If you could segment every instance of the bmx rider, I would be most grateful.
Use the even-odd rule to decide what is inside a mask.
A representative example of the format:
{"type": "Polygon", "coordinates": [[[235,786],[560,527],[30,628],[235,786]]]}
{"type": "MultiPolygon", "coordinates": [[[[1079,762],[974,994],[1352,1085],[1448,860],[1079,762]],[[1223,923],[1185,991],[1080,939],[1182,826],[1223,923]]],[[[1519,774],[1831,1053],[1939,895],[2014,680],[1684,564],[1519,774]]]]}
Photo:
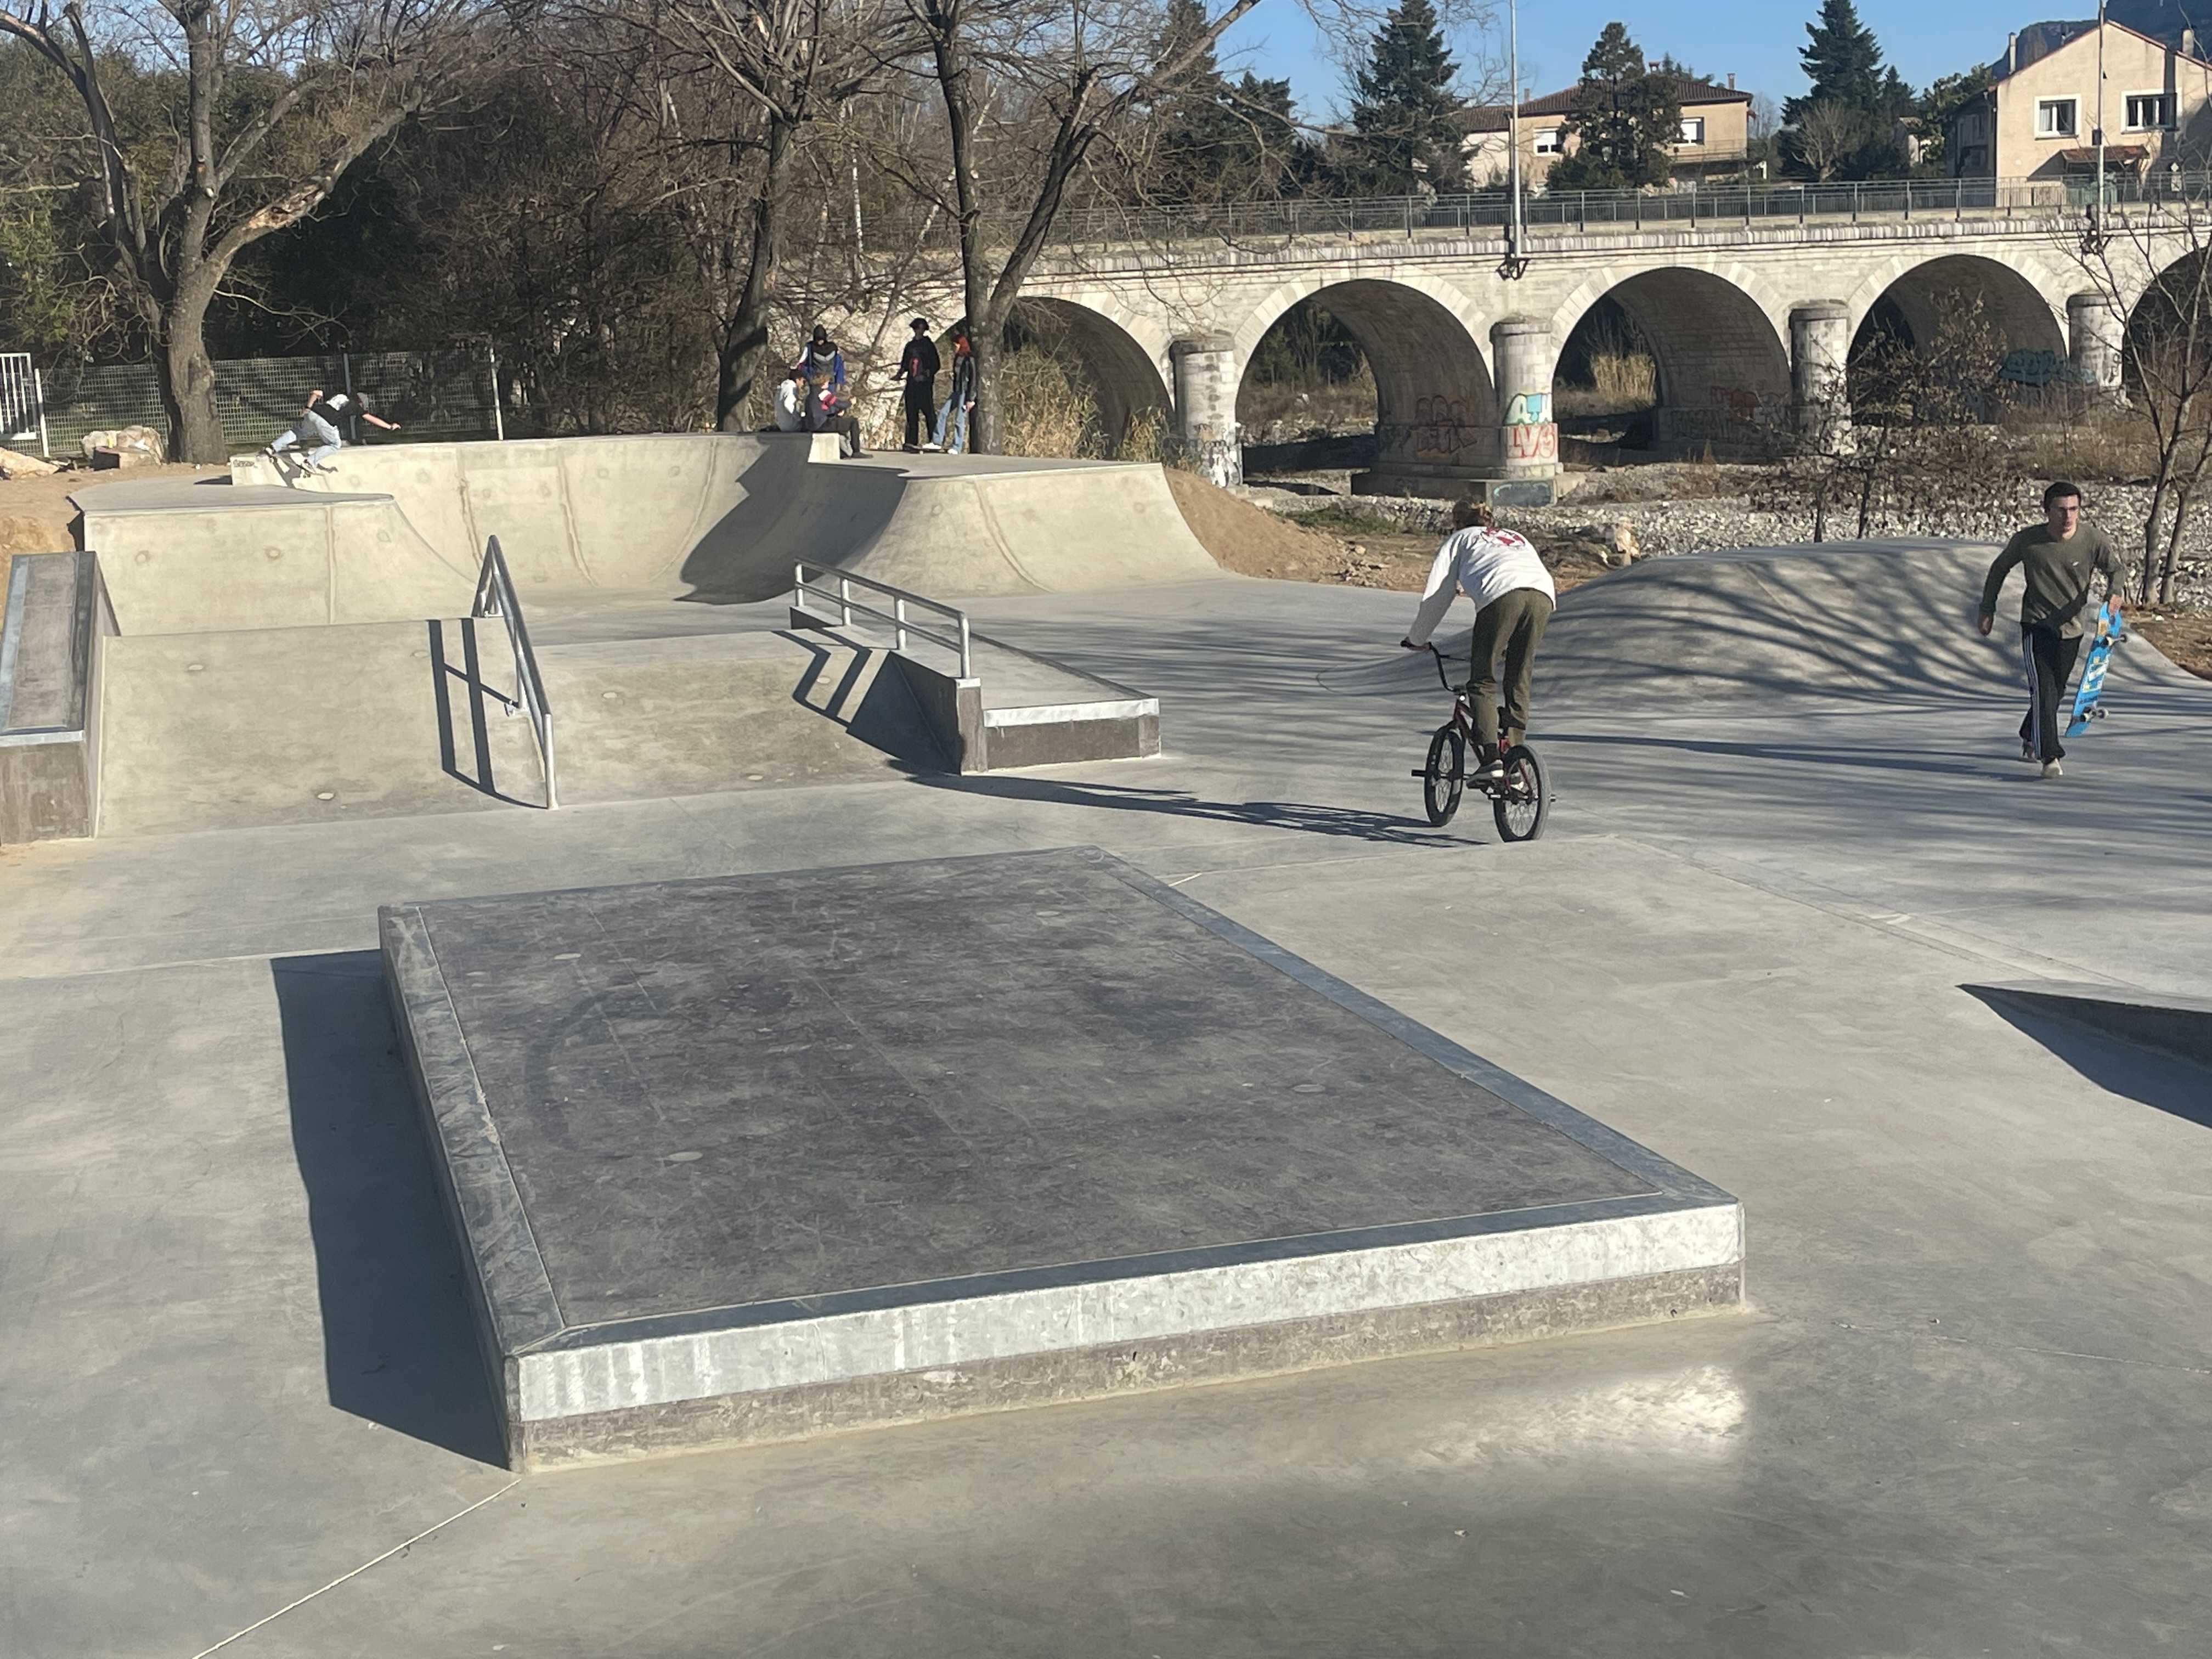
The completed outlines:
{"type": "Polygon", "coordinates": [[[2030,705],[2020,729],[2023,761],[2040,763],[2042,778],[2055,779],[2063,775],[2060,705],[2079,653],[2093,580],[2101,571],[2109,597],[2119,600],[2118,556],[2103,532],[2082,520],[2081,490],[2072,483],[2053,482],[2044,494],[2046,523],[2025,528],[2014,535],[1991,566],[1984,584],[1977,618],[1980,634],[1991,635],[1999,592],[2014,567],[2021,568],[2025,584],[2021,616],[2021,656],[2030,705]]]}
{"type": "Polygon", "coordinates": [[[1518,533],[1497,527],[1489,507],[1469,500],[1453,506],[1454,532],[1442,542],[1413,625],[1400,644],[1408,649],[1424,649],[1458,592],[1467,592],[1475,607],[1468,693],[1482,762],[1475,778],[1487,780],[1503,776],[1502,752],[1525,739],[1534,657],[1556,603],[1556,586],[1534,546],[1518,533]],[[1500,658],[1504,660],[1502,723],[1498,704],[1500,658]]]}

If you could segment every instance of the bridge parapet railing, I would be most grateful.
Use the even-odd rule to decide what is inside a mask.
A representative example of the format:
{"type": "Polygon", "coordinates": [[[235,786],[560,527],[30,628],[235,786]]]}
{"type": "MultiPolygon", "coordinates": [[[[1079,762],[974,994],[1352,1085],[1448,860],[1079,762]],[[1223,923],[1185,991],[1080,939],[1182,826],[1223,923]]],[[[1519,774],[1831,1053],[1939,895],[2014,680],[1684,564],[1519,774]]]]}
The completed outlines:
{"type": "MultiPolygon", "coordinates": [[[[2045,219],[2083,211],[2096,194],[2091,177],[1698,184],[1670,191],[1553,191],[1524,198],[1523,219],[1533,228],[1560,231],[1653,227],[1986,217],[2045,219]]],[[[1054,223],[1054,240],[1065,246],[1356,237],[1362,234],[1503,232],[1510,204],[1503,191],[1456,196],[1265,200],[1178,206],[1099,206],[1064,211],[1054,223]]],[[[2137,178],[2116,173],[2107,177],[2106,198],[2114,207],[2160,202],[2212,200],[2212,174],[2137,178]]]]}

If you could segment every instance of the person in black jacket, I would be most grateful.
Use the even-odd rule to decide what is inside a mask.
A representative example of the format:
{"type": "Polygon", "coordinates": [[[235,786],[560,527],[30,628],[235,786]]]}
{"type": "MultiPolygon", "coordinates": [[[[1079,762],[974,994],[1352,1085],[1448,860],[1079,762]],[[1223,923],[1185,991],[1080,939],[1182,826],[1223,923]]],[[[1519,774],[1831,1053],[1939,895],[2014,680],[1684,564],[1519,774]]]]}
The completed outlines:
{"type": "Polygon", "coordinates": [[[939,353],[929,336],[928,320],[918,317],[912,321],[913,334],[902,356],[899,369],[905,414],[903,449],[908,452],[937,452],[935,422],[935,383],[941,367],[939,353]]]}
{"type": "Polygon", "coordinates": [[[939,410],[938,418],[938,436],[945,453],[959,453],[968,447],[969,422],[975,401],[975,364],[969,337],[963,325],[954,330],[952,337],[952,360],[948,395],[939,410]]]}

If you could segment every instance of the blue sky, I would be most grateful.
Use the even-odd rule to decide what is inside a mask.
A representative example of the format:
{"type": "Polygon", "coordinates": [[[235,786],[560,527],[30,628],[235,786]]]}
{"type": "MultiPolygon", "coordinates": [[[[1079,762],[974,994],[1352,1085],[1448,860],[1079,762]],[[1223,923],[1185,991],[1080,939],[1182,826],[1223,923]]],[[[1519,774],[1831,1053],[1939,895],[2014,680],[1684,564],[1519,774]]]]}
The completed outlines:
{"type": "MultiPolygon", "coordinates": [[[[1805,89],[1797,57],[1820,0],[1522,0],[1520,32],[1523,82],[1539,94],[1564,88],[1577,79],[1581,61],[1606,21],[1620,20],[1650,58],[1668,52],[1718,82],[1733,70],[1741,87],[1781,100],[1805,89]]],[[[1915,86],[2002,55],[2008,31],[2045,18],[2095,15],[2095,5],[2063,1],[2040,10],[1985,0],[1857,0],[1860,20],[1874,31],[1887,59],[1915,86]]],[[[1342,107],[1346,81],[1297,0],[1265,0],[1227,36],[1224,59],[1263,76],[1290,78],[1302,115],[1310,120],[1342,107]]],[[[1455,42],[1463,58],[1486,46],[1502,56],[1504,0],[1496,0],[1499,28],[1490,39],[1455,42]]]]}

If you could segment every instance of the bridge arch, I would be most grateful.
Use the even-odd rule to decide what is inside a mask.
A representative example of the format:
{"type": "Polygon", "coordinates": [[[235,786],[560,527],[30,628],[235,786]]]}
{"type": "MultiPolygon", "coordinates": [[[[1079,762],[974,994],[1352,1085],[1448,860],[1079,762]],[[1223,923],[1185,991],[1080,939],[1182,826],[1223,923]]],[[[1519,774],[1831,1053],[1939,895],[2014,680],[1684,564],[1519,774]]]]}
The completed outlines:
{"type": "Polygon", "coordinates": [[[1105,295],[1085,294],[1077,298],[1025,294],[1015,305],[1016,325],[1064,343],[1079,357],[1091,377],[1101,426],[1109,441],[1119,444],[1134,417],[1152,410],[1167,415],[1171,401],[1162,367],[1167,357],[1169,338],[1155,323],[1105,295]]]}
{"type": "Polygon", "coordinates": [[[1910,342],[1930,343],[1941,329],[1945,303],[1953,295],[1966,295],[1979,299],[1986,319],[2003,338],[2006,351],[2050,352],[2063,362],[2069,350],[2064,308],[2067,295],[2085,285],[2077,275],[2073,281],[2028,250],[2020,248],[2002,260],[1983,254],[1937,253],[1932,256],[1900,255],[1882,262],[1846,298],[1855,356],[1876,327],[1901,325],[1910,342]]]}
{"type": "Polygon", "coordinates": [[[1315,273],[1286,282],[1251,307],[1231,333],[1239,385],[1267,331],[1298,302],[1318,298],[1357,337],[1376,383],[1376,472],[1404,489],[1419,477],[1455,478],[1489,463],[1497,453],[1498,404],[1491,368],[1480,343],[1484,324],[1476,304],[1455,286],[1424,273],[1408,272],[1383,277],[1346,276],[1315,273]]]}
{"type": "Polygon", "coordinates": [[[1575,325],[1602,298],[1610,298],[1626,310],[1650,347],[1656,368],[1658,408],[1654,411],[1653,438],[1663,446],[1710,447],[1723,453],[1754,447],[1762,430],[1787,418],[1790,384],[1788,334],[1789,303],[1760,276],[1739,266],[1681,263],[1638,270],[1604,266],[1574,289],[1553,314],[1554,349],[1564,347],[1575,325]]]}

